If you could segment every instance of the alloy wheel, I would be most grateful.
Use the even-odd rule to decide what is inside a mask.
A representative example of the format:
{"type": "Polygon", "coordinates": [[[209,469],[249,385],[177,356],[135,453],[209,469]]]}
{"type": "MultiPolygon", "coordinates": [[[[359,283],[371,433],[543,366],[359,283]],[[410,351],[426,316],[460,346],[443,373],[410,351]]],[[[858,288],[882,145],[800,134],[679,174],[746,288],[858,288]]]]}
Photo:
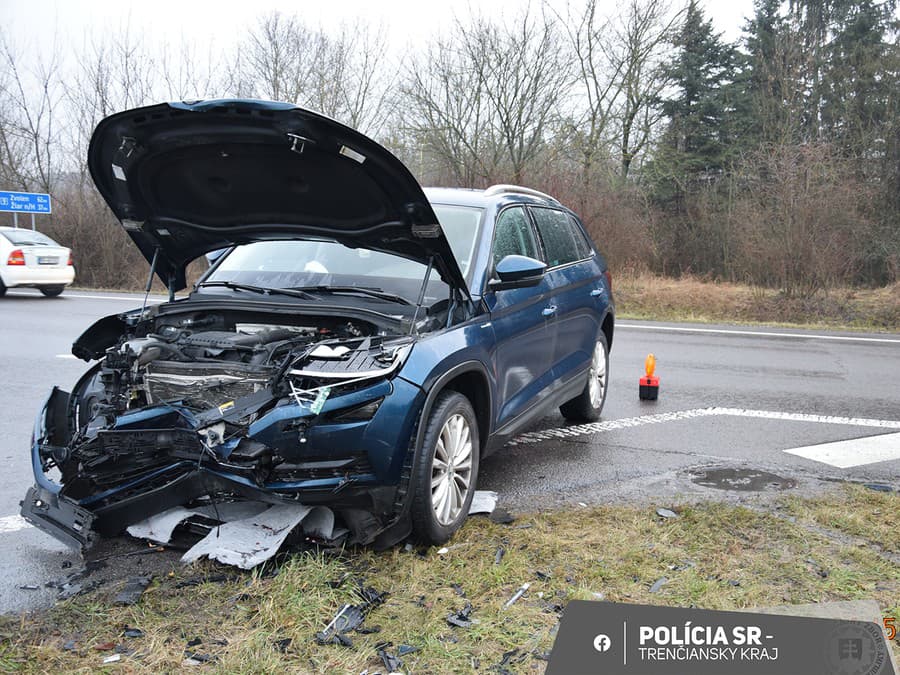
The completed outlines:
{"type": "Polygon", "coordinates": [[[435,449],[432,467],[431,494],[432,505],[437,521],[444,526],[452,524],[458,517],[465,503],[470,488],[472,469],[472,436],[469,423],[463,415],[455,414],[447,419],[440,432],[435,449]]]}
{"type": "Polygon", "coordinates": [[[594,351],[590,368],[589,383],[589,391],[591,404],[594,408],[598,408],[602,403],[606,385],[606,350],[604,345],[601,341],[597,341],[594,351]]]}

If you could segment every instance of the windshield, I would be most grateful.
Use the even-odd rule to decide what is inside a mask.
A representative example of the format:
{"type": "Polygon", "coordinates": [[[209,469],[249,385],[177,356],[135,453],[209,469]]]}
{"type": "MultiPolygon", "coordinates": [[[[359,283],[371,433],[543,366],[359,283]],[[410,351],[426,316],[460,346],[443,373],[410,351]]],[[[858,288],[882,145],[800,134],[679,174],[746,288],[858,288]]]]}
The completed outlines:
{"type": "Polygon", "coordinates": [[[2,230],[0,233],[14,245],[21,246],[30,246],[34,245],[43,246],[59,246],[59,244],[45,235],[35,231],[24,229],[14,229],[12,230],[2,230]]]}
{"type": "MultiPolygon", "coordinates": [[[[203,282],[230,282],[267,288],[289,289],[323,287],[358,287],[396,294],[416,304],[427,269],[426,264],[391,254],[362,248],[353,248],[332,240],[312,239],[308,240],[284,240],[255,242],[233,248],[203,282]]],[[[434,209],[464,276],[468,274],[482,215],[482,209],[434,204],[434,209]]],[[[431,276],[423,304],[429,305],[449,297],[449,288],[435,271],[431,276]]]]}
{"type": "MultiPolygon", "coordinates": [[[[227,281],[261,287],[286,289],[297,288],[354,286],[380,290],[398,295],[415,303],[427,270],[427,265],[394,255],[362,248],[351,248],[335,241],[323,240],[290,240],[257,242],[237,247],[231,251],[203,282],[227,281]]],[[[425,305],[449,297],[449,288],[434,272],[426,292],[425,305]]]]}

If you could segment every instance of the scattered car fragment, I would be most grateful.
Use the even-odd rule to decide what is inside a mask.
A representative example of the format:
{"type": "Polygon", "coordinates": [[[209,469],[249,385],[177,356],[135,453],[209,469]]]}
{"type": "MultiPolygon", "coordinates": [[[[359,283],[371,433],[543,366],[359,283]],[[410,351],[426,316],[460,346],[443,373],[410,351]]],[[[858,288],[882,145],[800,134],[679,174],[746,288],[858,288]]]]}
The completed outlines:
{"type": "Polygon", "coordinates": [[[128,606],[137,604],[144,592],[152,581],[153,575],[147,576],[140,576],[129,579],[122,590],[116,596],[113,601],[115,605],[128,606]]]}
{"type": "Polygon", "coordinates": [[[468,513],[471,515],[478,514],[491,514],[495,509],[498,498],[498,494],[493,491],[475,491],[468,513]]]}
{"type": "Polygon", "coordinates": [[[498,185],[483,191],[422,188],[396,158],[374,141],[332,120],[288,104],[233,100],[165,104],[118,113],[100,122],[93,136],[87,162],[98,189],[170,294],[169,302],[100,319],[75,342],[71,352],[93,365],[70,392],[54,387],[36,421],[31,450],[36,484],[21,503],[26,520],[75,548],[89,548],[97,538],[126,531],[163,543],[168,525],[189,510],[198,535],[229,530],[242,540],[224,549],[207,542],[202,554],[250,565],[316,512],[350,543],[390,546],[412,533],[425,543],[443,544],[466,519],[477,483],[479,461],[535,419],[558,407],[568,419],[594,420],[603,408],[614,319],[609,272],[577,217],[553,198],[526,188],[498,185]],[[279,533],[261,549],[246,543],[265,524],[223,520],[216,514],[266,504],[265,518],[277,516],[279,533]],[[185,266],[211,250],[224,250],[184,300],[173,295],[186,286],[185,266]]]}
{"type": "Polygon", "coordinates": [[[503,604],[503,609],[507,609],[511,607],[516,602],[529,590],[530,586],[530,582],[526,582],[521,585],[513,595],[503,604]]]}
{"type": "Polygon", "coordinates": [[[363,602],[356,605],[344,604],[335,616],[322,631],[316,633],[315,639],[318,644],[335,644],[347,647],[352,647],[352,641],[348,634],[353,631],[364,633],[374,631],[368,631],[362,628],[362,624],[370,611],[382,604],[387,593],[381,593],[372,588],[359,585],[358,593],[363,602]]]}
{"type": "Polygon", "coordinates": [[[472,618],[471,614],[473,610],[471,603],[467,602],[463,609],[449,614],[446,619],[447,623],[451,626],[463,628],[469,628],[477,622],[477,620],[472,618]]]}
{"type": "Polygon", "coordinates": [[[184,562],[192,562],[205,556],[243,569],[251,569],[274,556],[291,533],[299,526],[303,532],[320,541],[328,542],[343,537],[348,531],[334,528],[334,513],[326,507],[313,507],[295,503],[272,504],[250,500],[208,505],[191,509],[176,507],[128,527],[126,532],[135,537],[147,539],[160,544],[170,544],[177,527],[190,522],[198,529],[204,528],[208,531],[204,537],[188,549],[180,559],[184,562]],[[204,526],[203,521],[217,523],[204,526]]]}
{"type": "Polygon", "coordinates": [[[399,672],[403,665],[403,660],[387,651],[391,644],[387,642],[385,645],[376,649],[376,653],[382,661],[385,668],[388,673],[392,673],[399,672]]]}

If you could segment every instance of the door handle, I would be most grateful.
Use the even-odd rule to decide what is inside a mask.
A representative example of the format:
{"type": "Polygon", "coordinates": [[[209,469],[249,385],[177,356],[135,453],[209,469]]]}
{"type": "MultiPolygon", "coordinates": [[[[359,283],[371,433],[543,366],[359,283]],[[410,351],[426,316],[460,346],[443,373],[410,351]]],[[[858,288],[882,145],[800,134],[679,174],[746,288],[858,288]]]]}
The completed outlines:
{"type": "Polygon", "coordinates": [[[551,317],[556,313],[557,307],[556,305],[550,305],[542,310],[542,315],[545,317],[551,317]]]}
{"type": "Polygon", "coordinates": [[[601,289],[595,289],[590,292],[590,296],[593,297],[598,297],[603,295],[604,291],[601,289]]]}

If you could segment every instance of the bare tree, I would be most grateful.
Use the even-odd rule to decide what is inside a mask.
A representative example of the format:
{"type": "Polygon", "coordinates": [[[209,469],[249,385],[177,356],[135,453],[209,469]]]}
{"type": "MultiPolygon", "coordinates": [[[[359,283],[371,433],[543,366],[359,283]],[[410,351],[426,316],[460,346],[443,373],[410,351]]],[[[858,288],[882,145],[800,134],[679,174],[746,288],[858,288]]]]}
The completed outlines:
{"type": "Polygon", "coordinates": [[[165,97],[170,100],[185,100],[195,98],[206,98],[219,96],[218,86],[221,79],[222,64],[215,52],[212,44],[206,46],[205,52],[202,46],[183,37],[177,45],[164,44],[159,60],[160,70],[165,97]]]}
{"type": "Polygon", "coordinates": [[[621,180],[626,180],[635,160],[647,147],[662,116],[659,99],[668,82],[663,66],[666,46],[670,43],[684,10],[672,13],[665,0],[629,0],[629,4],[614,28],[616,43],[614,61],[618,74],[616,82],[621,98],[616,110],[621,180]]]}
{"type": "Polygon", "coordinates": [[[308,26],[298,16],[274,12],[262,17],[256,27],[250,30],[229,68],[227,81],[229,90],[240,96],[252,96],[295,103],[316,110],[371,134],[380,130],[389,111],[387,94],[390,80],[386,66],[387,53],[385,31],[360,23],[344,26],[336,36],[308,26]]]}
{"type": "Polygon", "coordinates": [[[77,50],[76,67],[66,80],[65,91],[68,154],[78,162],[70,169],[80,171],[82,180],[86,182],[86,161],[88,144],[94,128],[101,119],[115,112],[155,102],[163,88],[158,72],[159,62],[154,56],[153,49],[128,22],[115,32],[105,32],[101,35],[85,33],[81,47],[77,50]]]}
{"type": "Polygon", "coordinates": [[[30,168],[28,164],[28,144],[19,131],[18,112],[12,101],[12,97],[6,94],[10,87],[8,71],[4,70],[0,72],[0,119],[0,182],[5,187],[25,190],[29,189],[29,182],[30,168]]]}
{"type": "Polygon", "coordinates": [[[495,172],[500,161],[500,148],[492,132],[485,82],[477,70],[469,66],[467,52],[454,37],[438,40],[410,63],[403,88],[405,124],[411,131],[422,152],[434,157],[439,166],[438,173],[463,186],[474,186],[486,182],[495,172]]]}
{"type": "Polygon", "coordinates": [[[611,28],[611,19],[601,16],[598,11],[598,0],[588,0],[578,11],[570,3],[567,16],[563,22],[575,67],[576,85],[574,89],[575,108],[569,113],[573,121],[571,131],[579,149],[581,171],[584,181],[590,181],[598,160],[607,156],[614,120],[615,106],[622,91],[618,85],[623,64],[616,51],[611,28]]]}
{"type": "Polygon", "coordinates": [[[54,48],[36,58],[33,68],[23,67],[23,51],[13,44],[4,33],[0,33],[0,68],[6,75],[0,81],[0,98],[6,103],[0,110],[0,162],[6,181],[23,189],[38,189],[45,192],[50,191],[55,179],[54,153],[58,136],[59,106],[61,96],[59,78],[59,51],[54,48]]]}
{"type": "Polygon", "coordinates": [[[470,24],[456,23],[453,32],[430,49],[411,65],[404,90],[408,103],[408,122],[434,154],[442,160],[454,178],[464,185],[478,184],[501,174],[521,183],[530,168],[547,149],[549,137],[559,117],[560,101],[569,93],[570,69],[554,22],[544,14],[538,18],[527,12],[514,24],[506,26],[476,18],[470,24]]]}

